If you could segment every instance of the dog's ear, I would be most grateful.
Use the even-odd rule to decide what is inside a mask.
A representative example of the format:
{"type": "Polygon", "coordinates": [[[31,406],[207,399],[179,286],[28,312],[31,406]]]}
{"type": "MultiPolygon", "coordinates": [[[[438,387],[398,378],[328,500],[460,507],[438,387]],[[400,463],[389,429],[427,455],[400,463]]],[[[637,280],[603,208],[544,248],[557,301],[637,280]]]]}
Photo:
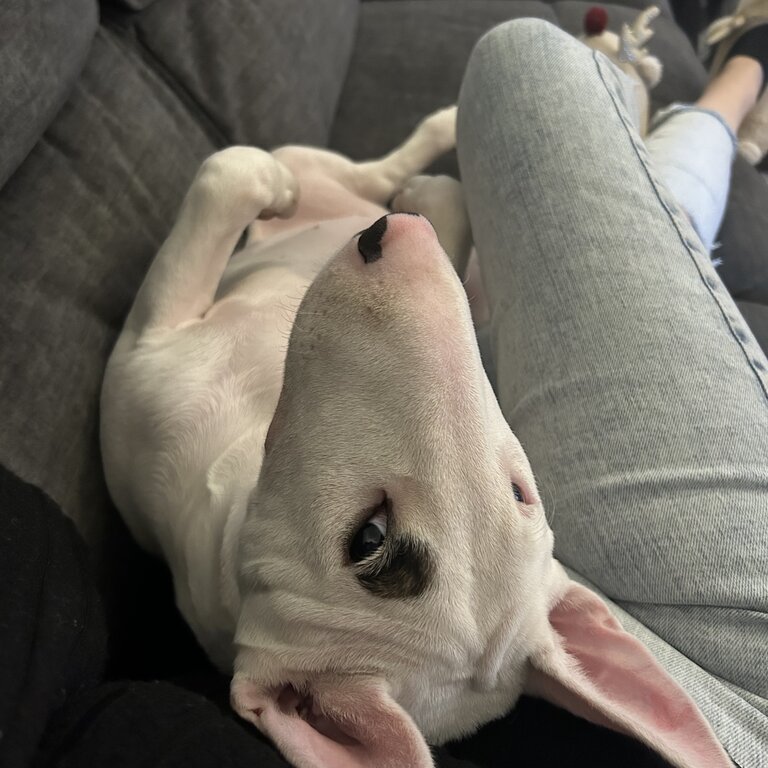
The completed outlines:
{"type": "Polygon", "coordinates": [[[389,694],[383,681],[371,678],[327,679],[309,682],[299,691],[291,685],[268,689],[237,674],[231,684],[231,704],[238,714],[253,723],[274,742],[288,761],[298,768],[433,768],[433,761],[423,737],[411,718],[389,694]]]}
{"type": "Polygon", "coordinates": [[[632,736],[645,743],[674,765],[704,768],[725,768],[731,764],[710,727],[691,698],[660,665],[642,643],[623,630],[606,605],[596,594],[574,582],[570,582],[565,593],[550,611],[550,642],[531,656],[525,689],[527,693],[550,701],[592,722],[632,736]]]}

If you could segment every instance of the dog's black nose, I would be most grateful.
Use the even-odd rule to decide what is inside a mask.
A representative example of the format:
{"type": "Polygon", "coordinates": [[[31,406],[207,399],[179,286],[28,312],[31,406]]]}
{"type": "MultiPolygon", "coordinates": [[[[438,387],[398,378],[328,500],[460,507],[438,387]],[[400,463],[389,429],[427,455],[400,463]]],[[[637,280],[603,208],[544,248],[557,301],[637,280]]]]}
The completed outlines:
{"type": "Polygon", "coordinates": [[[381,258],[382,254],[381,240],[387,228],[387,215],[380,218],[376,221],[368,228],[362,231],[359,237],[357,247],[365,263],[371,263],[381,258]]]}

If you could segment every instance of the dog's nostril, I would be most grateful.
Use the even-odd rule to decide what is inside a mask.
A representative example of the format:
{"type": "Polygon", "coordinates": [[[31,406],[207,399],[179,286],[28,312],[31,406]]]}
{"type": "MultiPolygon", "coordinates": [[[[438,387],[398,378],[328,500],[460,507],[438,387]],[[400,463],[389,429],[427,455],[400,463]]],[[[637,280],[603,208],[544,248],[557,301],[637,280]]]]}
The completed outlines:
{"type": "Polygon", "coordinates": [[[382,255],[381,240],[387,228],[387,216],[385,215],[375,222],[360,234],[357,245],[359,252],[365,263],[370,263],[379,259],[382,255]]]}

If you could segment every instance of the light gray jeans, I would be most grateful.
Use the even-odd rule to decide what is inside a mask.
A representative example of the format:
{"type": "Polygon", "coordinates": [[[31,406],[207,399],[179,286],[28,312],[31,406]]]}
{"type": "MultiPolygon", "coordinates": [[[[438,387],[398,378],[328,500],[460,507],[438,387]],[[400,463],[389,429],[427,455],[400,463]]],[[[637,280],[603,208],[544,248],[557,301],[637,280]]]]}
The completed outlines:
{"type": "MultiPolygon", "coordinates": [[[[677,188],[678,202],[660,177],[679,161],[659,133],[657,165],[634,128],[625,101],[625,78],[606,59],[546,22],[526,18],[499,26],[481,40],[471,57],[459,100],[458,147],[462,180],[491,310],[491,342],[496,368],[496,388],[506,417],[527,450],[554,531],[556,556],[579,578],[606,596],[629,631],[635,633],[694,697],[736,763],[746,768],[768,765],[768,363],[714,269],[707,253],[719,222],[706,221],[711,201],[677,188]]],[[[724,152],[711,189],[727,191],[733,139],[714,116],[698,113],[696,131],[710,132],[724,152]]],[[[695,113],[678,109],[658,125],[668,134],[675,121],[695,113]]],[[[688,138],[692,147],[703,137],[697,133],[688,138]]]]}

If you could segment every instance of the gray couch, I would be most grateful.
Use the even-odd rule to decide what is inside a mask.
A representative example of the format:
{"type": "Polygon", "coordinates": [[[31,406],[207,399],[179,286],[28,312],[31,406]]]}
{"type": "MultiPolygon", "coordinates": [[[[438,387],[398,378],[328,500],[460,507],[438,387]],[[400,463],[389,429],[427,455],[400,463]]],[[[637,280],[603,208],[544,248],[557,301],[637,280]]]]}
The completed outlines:
{"type": "MultiPolygon", "coordinates": [[[[267,146],[296,142],[329,146],[357,159],[386,152],[401,140],[424,114],[455,100],[467,56],[478,37],[494,24],[518,16],[538,16],[578,34],[588,2],[520,0],[117,0],[8,0],[0,6],[0,73],[0,254],[4,296],[0,311],[0,388],[4,417],[0,430],[0,461],[23,478],[41,487],[73,518],[90,547],[123,650],[112,654],[122,673],[149,676],[169,670],[155,631],[151,640],[141,634],[149,616],[169,616],[171,597],[164,570],[135,549],[110,503],[102,477],[98,445],[98,400],[104,364],[145,270],[169,228],[182,197],[202,158],[232,142],[267,146]]],[[[768,186],[754,170],[738,160],[722,238],[723,275],[765,349],[768,330],[768,186]]],[[[656,105],[696,98],[706,74],[664,0],[659,1],[662,11],[651,47],[667,69],[654,97],[656,105]]],[[[612,27],[646,5],[646,0],[626,0],[627,7],[608,5],[612,27]]],[[[456,173],[455,158],[447,158],[441,168],[456,173]]]]}

